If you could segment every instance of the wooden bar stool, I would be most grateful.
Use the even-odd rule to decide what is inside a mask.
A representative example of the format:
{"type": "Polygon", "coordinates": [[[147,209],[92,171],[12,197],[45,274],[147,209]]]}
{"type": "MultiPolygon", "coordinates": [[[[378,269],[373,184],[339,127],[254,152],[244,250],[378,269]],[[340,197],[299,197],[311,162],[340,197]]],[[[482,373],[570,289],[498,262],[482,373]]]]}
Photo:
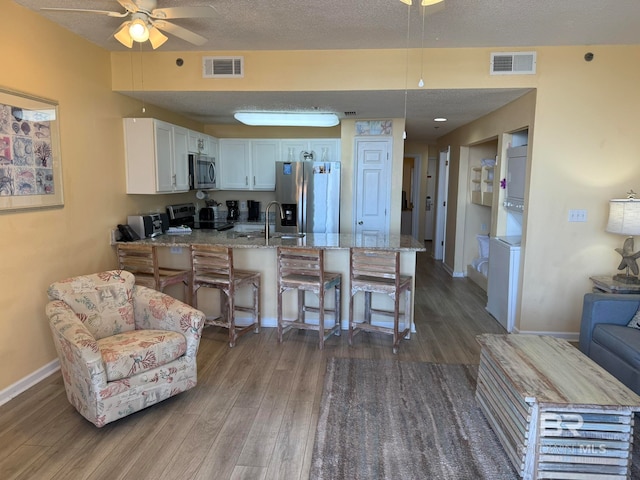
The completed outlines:
{"type": "Polygon", "coordinates": [[[260,329],[260,284],[261,276],[260,272],[235,269],[233,263],[233,249],[228,247],[208,245],[192,245],[191,252],[193,275],[193,306],[197,309],[197,292],[200,287],[220,289],[221,307],[221,317],[206,320],[204,324],[227,328],[229,332],[229,346],[234,348],[237,338],[252,330],[257,334],[260,329]],[[251,286],[253,294],[253,305],[249,307],[235,305],[235,294],[238,289],[245,286],[251,286]],[[253,319],[252,323],[245,326],[238,326],[235,322],[235,311],[251,312],[253,319]]]}
{"type": "Polygon", "coordinates": [[[192,276],[190,270],[182,270],[163,267],[159,266],[158,262],[157,247],[152,245],[131,243],[122,243],[117,246],[119,269],[128,271],[134,274],[136,284],[148,287],[163,292],[165,288],[171,285],[182,283],[184,284],[184,292],[185,303],[191,304],[191,288],[192,276]]]}
{"type": "Polygon", "coordinates": [[[341,274],[324,271],[324,251],[320,249],[278,247],[277,254],[277,287],[278,291],[277,304],[278,332],[278,342],[282,343],[284,331],[293,328],[315,330],[319,331],[319,350],[323,349],[325,340],[333,334],[340,336],[341,320],[341,274]],[[282,295],[285,290],[298,289],[298,314],[296,320],[284,320],[282,313],[282,295]],[[332,288],[335,292],[335,310],[324,309],[325,292],[332,288]],[[305,295],[307,291],[312,292],[318,296],[318,307],[314,307],[305,305],[305,295]],[[319,316],[317,325],[305,322],[305,311],[317,312],[319,316]],[[335,317],[335,325],[329,329],[325,329],[325,313],[333,313],[335,317]]]}
{"type": "Polygon", "coordinates": [[[406,337],[409,338],[411,325],[411,301],[413,277],[400,275],[400,252],[395,251],[360,248],[351,248],[350,253],[350,277],[351,289],[349,311],[349,332],[348,337],[349,345],[352,345],[353,338],[360,330],[384,333],[393,335],[393,354],[398,352],[400,340],[406,337]],[[372,309],[372,293],[380,293],[388,295],[394,300],[394,311],[372,309]],[[354,295],[360,291],[364,292],[364,322],[355,322],[353,313],[354,295]],[[384,315],[393,317],[393,328],[371,324],[372,314],[384,315]],[[399,312],[400,304],[400,296],[403,291],[405,295],[404,313],[399,312]],[[404,316],[404,329],[400,333],[399,320],[400,315],[404,316]]]}

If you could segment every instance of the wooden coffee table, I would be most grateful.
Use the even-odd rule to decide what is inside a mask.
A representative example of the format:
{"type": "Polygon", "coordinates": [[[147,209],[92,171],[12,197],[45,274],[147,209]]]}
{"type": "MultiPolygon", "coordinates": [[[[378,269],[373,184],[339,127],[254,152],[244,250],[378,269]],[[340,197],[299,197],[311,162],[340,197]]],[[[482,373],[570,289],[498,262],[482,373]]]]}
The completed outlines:
{"type": "Polygon", "coordinates": [[[640,397],[566,341],[548,336],[520,335],[487,335],[476,337],[482,348],[476,393],[477,401],[520,476],[526,479],[628,479],[633,431],[634,412],[640,411],[640,397]]]}

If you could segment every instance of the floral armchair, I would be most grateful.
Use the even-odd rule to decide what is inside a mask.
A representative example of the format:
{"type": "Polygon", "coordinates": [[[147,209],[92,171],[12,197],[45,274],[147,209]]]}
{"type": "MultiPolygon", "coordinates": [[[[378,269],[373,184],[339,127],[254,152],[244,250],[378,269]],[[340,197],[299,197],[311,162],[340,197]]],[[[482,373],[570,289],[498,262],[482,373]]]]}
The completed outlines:
{"type": "Polygon", "coordinates": [[[47,291],[51,301],[45,306],[59,360],[68,400],[86,419],[99,427],[159,402],[195,386],[197,382],[196,358],[205,317],[203,313],[163,293],[134,284],[134,275],[125,271],[116,270],[71,278],[52,284],[47,291]]]}

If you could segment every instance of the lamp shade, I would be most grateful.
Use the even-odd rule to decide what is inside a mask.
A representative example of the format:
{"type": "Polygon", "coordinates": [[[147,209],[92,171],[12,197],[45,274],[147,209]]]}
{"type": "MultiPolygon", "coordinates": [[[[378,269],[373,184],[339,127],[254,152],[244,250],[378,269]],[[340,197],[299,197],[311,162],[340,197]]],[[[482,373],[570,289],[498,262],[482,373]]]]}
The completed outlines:
{"type": "Polygon", "coordinates": [[[606,229],[607,232],[631,236],[640,235],[640,200],[631,199],[612,199],[609,204],[610,208],[608,221],[606,229]]]}

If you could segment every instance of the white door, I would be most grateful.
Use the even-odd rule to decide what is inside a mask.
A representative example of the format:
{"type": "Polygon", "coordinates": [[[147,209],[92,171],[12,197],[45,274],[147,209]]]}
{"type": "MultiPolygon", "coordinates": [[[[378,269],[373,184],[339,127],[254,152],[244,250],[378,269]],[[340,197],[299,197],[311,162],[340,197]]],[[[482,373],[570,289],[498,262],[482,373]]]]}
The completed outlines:
{"type": "Polygon", "coordinates": [[[449,148],[440,152],[438,175],[438,187],[436,199],[436,221],[435,236],[433,246],[433,255],[436,260],[443,260],[445,252],[446,230],[447,203],[449,168],[449,148]]]}
{"type": "Polygon", "coordinates": [[[426,204],[425,221],[424,240],[432,241],[434,233],[435,208],[436,178],[436,170],[437,159],[429,157],[428,162],[426,190],[426,204]]]}
{"type": "Polygon", "coordinates": [[[380,139],[372,140],[356,139],[356,146],[355,212],[353,233],[367,235],[388,234],[389,229],[390,191],[392,143],[390,139],[380,139]]]}

